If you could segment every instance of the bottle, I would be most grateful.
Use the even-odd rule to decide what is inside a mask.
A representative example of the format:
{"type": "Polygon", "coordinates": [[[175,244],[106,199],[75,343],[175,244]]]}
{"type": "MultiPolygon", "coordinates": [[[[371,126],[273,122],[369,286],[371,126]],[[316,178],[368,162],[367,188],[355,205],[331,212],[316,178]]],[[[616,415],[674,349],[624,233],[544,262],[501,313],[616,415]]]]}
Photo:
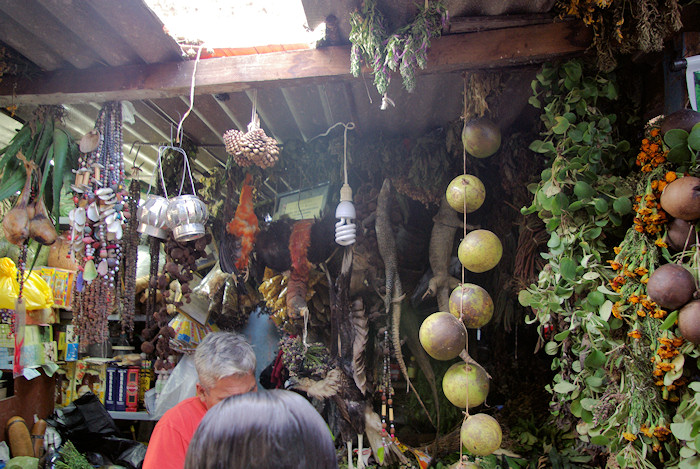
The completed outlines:
{"type": "Polygon", "coordinates": [[[47,433],[47,441],[48,445],[47,450],[45,454],[42,458],[44,462],[43,469],[56,469],[56,462],[60,460],[60,455],[59,451],[55,447],[55,433],[47,433]]]}

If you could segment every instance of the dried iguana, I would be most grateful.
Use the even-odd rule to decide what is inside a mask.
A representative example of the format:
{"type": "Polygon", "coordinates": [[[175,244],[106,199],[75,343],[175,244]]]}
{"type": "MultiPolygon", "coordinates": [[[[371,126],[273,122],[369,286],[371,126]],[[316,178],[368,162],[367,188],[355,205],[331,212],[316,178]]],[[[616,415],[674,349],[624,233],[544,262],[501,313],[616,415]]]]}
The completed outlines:
{"type": "Polygon", "coordinates": [[[385,297],[384,301],[387,317],[391,316],[391,327],[392,343],[396,359],[403,375],[408,385],[413,391],[431,423],[434,425],[431,417],[418,393],[409,379],[405,362],[402,354],[399,330],[401,315],[401,305],[404,295],[398,272],[398,267],[396,243],[391,224],[390,210],[391,200],[391,182],[387,177],[384,181],[377,200],[377,205],[375,227],[378,249],[385,266],[385,297]]]}

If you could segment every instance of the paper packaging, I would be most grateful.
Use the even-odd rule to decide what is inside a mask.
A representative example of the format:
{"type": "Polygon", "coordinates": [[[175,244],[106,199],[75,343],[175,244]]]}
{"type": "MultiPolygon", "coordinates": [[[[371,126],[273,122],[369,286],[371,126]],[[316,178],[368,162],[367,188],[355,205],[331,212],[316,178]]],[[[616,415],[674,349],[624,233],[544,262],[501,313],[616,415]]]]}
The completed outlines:
{"type": "Polygon", "coordinates": [[[146,392],[152,388],[154,383],[154,379],[151,360],[142,360],[140,372],[139,376],[139,380],[138,401],[139,408],[146,408],[145,403],[145,396],[146,392]]]}
{"type": "Polygon", "coordinates": [[[140,366],[127,366],[126,383],[125,410],[128,412],[136,412],[138,408],[139,374],[140,366]]]}
{"type": "Polygon", "coordinates": [[[76,367],[74,383],[76,394],[75,398],[81,396],[86,392],[90,391],[97,396],[102,403],[105,404],[106,378],[106,370],[109,364],[113,360],[104,358],[87,358],[76,362],[76,367]]]}
{"type": "Polygon", "coordinates": [[[127,368],[122,367],[118,367],[116,373],[115,378],[115,411],[126,411],[126,392],[127,372],[127,368]]]}
{"type": "Polygon", "coordinates": [[[66,346],[65,361],[75,361],[78,359],[79,345],[79,338],[75,332],[75,327],[72,325],[68,325],[66,328],[66,346]]]}
{"type": "Polygon", "coordinates": [[[70,404],[73,400],[73,396],[75,392],[74,383],[75,385],[75,376],[76,362],[62,362],[56,373],[56,398],[55,402],[56,406],[64,407],[70,404]]]}
{"type": "Polygon", "coordinates": [[[106,410],[111,411],[116,410],[115,404],[115,400],[116,388],[115,381],[117,381],[117,366],[108,366],[106,372],[106,386],[105,403],[104,403],[106,410]]]}

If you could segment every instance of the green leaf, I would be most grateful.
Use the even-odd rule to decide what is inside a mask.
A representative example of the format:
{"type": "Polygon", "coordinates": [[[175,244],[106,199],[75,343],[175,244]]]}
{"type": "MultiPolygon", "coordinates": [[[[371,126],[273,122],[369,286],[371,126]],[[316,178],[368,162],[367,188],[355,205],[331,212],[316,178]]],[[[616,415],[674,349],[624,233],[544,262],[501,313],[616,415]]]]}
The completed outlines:
{"type": "Polygon", "coordinates": [[[574,61],[570,61],[563,65],[563,67],[567,77],[574,82],[579,82],[581,78],[582,74],[582,67],[580,62],[574,61]]]}
{"type": "Polygon", "coordinates": [[[687,146],[688,139],[689,135],[688,132],[682,129],[672,129],[667,131],[663,139],[665,144],[670,148],[675,147],[679,145],[687,146]]]}
{"type": "Polygon", "coordinates": [[[581,277],[585,280],[593,280],[601,276],[600,275],[598,272],[592,271],[588,271],[590,272],[587,272],[581,277]]]}
{"type": "Polygon", "coordinates": [[[616,151],[622,153],[624,153],[630,150],[630,144],[628,141],[624,140],[619,142],[616,146],[616,151]]]}
{"type": "Polygon", "coordinates": [[[548,141],[546,142],[539,140],[535,140],[530,144],[529,149],[537,153],[546,153],[550,152],[555,153],[555,148],[552,142],[548,141]]]}
{"type": "Polygon", "coordinates": [[[561,332],[560,332],[553,337],[556,341],[560,342],[567,338],[569,335],[571,331],[568,329],[561,332]]]}
{"type": "Polygon", "coordinates": [[[670,428],[673,435],[677,438],[681,440],[692,440],[691,432],[692,430],[692,422],[685,421],[687,422],[675,423],[671,423],[670,428]]]}
{"type": "Polygon", "coordinates": [[[553,218],[548,222],[547,223],[546,227],[548,231],[553,232],[560,226],[561,222],[561,217],[557,217],[559,218],[553,218]]]}
{"type": "Polygon", "coordinates": [[[558,393],[561,394],[567,394],[573,391],[578,388],[574,385],[570,383],[567,381],[561,381],[554,386],[553,390],[558,393]]]}
{"type": "Polygon", "coordinates": [[[595,445],[604,446],[608,446],[610,442],[609,438],[603,435],[599,435],[591,437],[591,443],[595,445]]]}
{"type": "Polygon", "coordinates": [[[687,143],[689,147],[696,151],[700,150],[700,127],[696,124],[693,128],[691,132],[688,137],[687,143]]]}
{"type": "Polygon", "coordinates": [[[560,238],[556,232],[552,232],[550,236],[550,238],[547,243],[548,248],[555,248],[561,244],[561,242],[560,238]]]}
{"type": "Polygon", "coordinates": [[[573,281],[576,275],[576,271],[577,265],[571,258],[565,257],[561,259],[560,266],[560,272],[563,278],[570,281],[573,281]]]}
{"type": "Polygon", "coordinates": [[[556,355],[558,352],[558,345],[557,343],[553,341],[548,341],[544,348],[546,354],[551,355],[556,355]]]}
{"type": "Polygon", "coordinates": [[[608,211],[609,206],[606,200],[602,198],[596,198],[594,202],[594,206],[596,210],[599,214],[602,214],[608,211]]]}
{"type": "Polygon", "coordinates": [[[632,208],[632,203],[629,198],[623,197],[618,197],[613,203],[613,210],[617,213],[621,215],[625,215],[631,212],[632,208]]]}
{"type": "Polygon", "coordinates": [[[530,301],[532,297],[532,295],[529,291],[525,290],[521,290],[518,294],[518,300],[520,304],[524,307],[530,306],[530,301]]]}
{"type": "Polygon", "coordinates": [[[53,169],[53,183],[52,187],[53,195],[53,207],[51,213],[54,217],[58,226],[60,197],[61,189],[63,185],[64,169],[68,160],[68,156],[69,152],[68,148],[69,138],[65,131],[61,129],[54,129],[53,158],[54,162],[53,169]]]}
{"type": "Polygon", "coordinates": [[[600,292],[596,291],[591,291],[587,296],[587,301],[591,304],[595,306],[602,306],[606,300],[604,295],[600,292]]]}
{"type": "Polygon", "coordinates": [[[3,178],[2,184],[0,184],[0,201],[5,200],[5,199],[14,195],[23,188],[26,178],[26,173],[23,171],[14,171],[8,174],[7,173],[7,178],[3,178]]]}
{"type": "Polygon", "coordinates": [[[667,156],[668,161],[677,164],[684,164],[690,161],[691,155],[690,151],[685,143],[671,148],[668,153],[667,156]]]}
{"type": "Polygon", "coordinates": [[[608,321],[612,312],[613,305],[613,301],[607,300],[601,306],[599,310],[599,314],[601,318],[605,321],[608,321]]]}
{"type": "Polygon", "coordinates": [[[585,380],[588,387],[593,388],[599,388],[603,383],[603,379],[599,377],[594,376],[590,376],[585,379],[585,380]]]}
{"type": "Polygon", "coordinates": [[[606,357],[604,353],[599,350],[595,349],[584,359],[584,364],[586,367],[595,369],[604,366],[606,362],[606,357]]]}
{"type": "Polygon", "coordinates": [[[673,312],[669,314],[659,328],[661,330],[669,330],[675,323],[678,317],[679,312],[677,311],[673,311],[673,312]]]}
{"type": "Polygon", "coordinates": [[[583,398],[580,402],[582,408],[589,411],[592,411],[593,409],[599,402],[597,399],[587,398],[583,398]]]}
{"type": "Polygon", "coordinates": [[[552,127],[552,131],[556,134],[560,134],[558,135],[564,134],[571,124],[570,123],[565,117],[561,116],[556,116],[555,118],[556,124],[552,127]]]}
{"type": "Polygon", "coordinates": [[[584,181],[580,180],[575,184],[573,189],[574,193],[579,200],[583,200],[592,197],[595,193],[595,191],[591,185],[584,181]]]}
{"type": "Polygon", "coordinates": [[[542,108],[541,107],[541,104],[539,100],[536,97],[532,96],[528,99],[528,103],[534,107],[538,109],[542,108]]]}

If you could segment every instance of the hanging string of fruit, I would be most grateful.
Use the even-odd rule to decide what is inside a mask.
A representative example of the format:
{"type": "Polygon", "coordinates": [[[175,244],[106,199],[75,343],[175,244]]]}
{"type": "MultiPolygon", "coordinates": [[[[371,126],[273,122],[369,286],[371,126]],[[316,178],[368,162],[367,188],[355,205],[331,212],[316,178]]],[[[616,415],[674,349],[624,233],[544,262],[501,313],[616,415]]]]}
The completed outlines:
{"type": "Polygon", "coordinates": [[[229,130],[223,134],[226,150],[233,158],[236,163],[242,167],[247,167],[254,164],[264,169],[273,166],[277,161],[279,157],[279,148],[277,142],[274,138],[268,137],[260,126],[260,121],[257,111],[257,90],[254,89],[251,121],[248,126],[246,133],[233,129],[229,130]]]}
{"type": "Polygon", "coordinates": [[[128,208],[128,193],[124,185],[124,174],[121,102],[111,102],[104,105],[99,112],[95,127],[80,140],[80,149],[83,154],[79,157],[73,189],[75,208],[70,211],[72,252],[80,259],[80,268],[76,281],[77,298],[80,303],[73,309],[79,313],[73,317],[73,321],[83,345],[101,342],[107,337],[107,317],[115,299],[118,275],[122,253],[121,242],[123,235],[123,224],[130,215],[128,208]]]}

